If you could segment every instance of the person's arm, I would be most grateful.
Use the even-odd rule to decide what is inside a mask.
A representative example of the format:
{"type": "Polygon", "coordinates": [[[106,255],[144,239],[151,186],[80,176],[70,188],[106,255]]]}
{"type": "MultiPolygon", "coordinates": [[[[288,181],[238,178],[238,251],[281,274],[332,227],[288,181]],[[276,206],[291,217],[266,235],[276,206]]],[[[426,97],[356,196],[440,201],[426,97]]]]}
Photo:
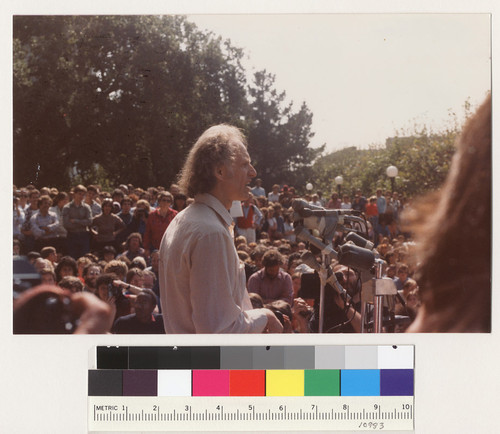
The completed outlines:
{"type": "Polygon", "coordinates": [[[82,292],[74,293],[71,298],[73,314],[79,319],[79,325],[73,334],[94,334],[107,333],[110,331],[116,311],[116,306],[105,303],[93,294],[82,292]]]}
{"type": "Polygon", "coordinates": [[[40,238],[45,232],[43,229],[38,226],[38,223],[36,218],[37,216],[37,214],[36,214],[31,217],[30,222],[31,228],[31,232],[36,239],[40,238]]]}
{"type": "Polygon", "coordinates": [[[340,308],[345,311],[346,316],[355,332],[360,333],[361,331],[361,317],[360,313],[356,311],[354,307],[350,303],[346,311],[346,304],[343,300],[341,296],[336,292],[334,292],[334,296],[335,302],[338,306],[340,308]]]}
{"type": "Polygon", "coordinates": [[[92,212],[90,206],[86,204],[82,204],[84,208],[85,212],[84,218],[80,219],[72,219],[73,223],[77,224],[84,227],[89,226],[92,224],[92,212]]]}
{"type": "Polygon", "coordinates": [[[115,237],[123,231],[126,227],[125,223],[124,223],[120,217],[116,216],[115,217],[117,218],[114,218],[114,227],[113,236],[115,237]]]}
{"type": "Polygon", "coordinates": [[[254,228],[256,228],[260,226],[263,218],[263,215],[259,208],[257,206],[253,205],[254,213],[255,213],[254,224],[254,228]]]}
{"type": "Polygon", "coordinates": [[[51,219],[54,221],[46,226],[47,229],[46,232],[50,233],[55,232],[56,232],[59,226],[59,219],[55,213],[51,212],[50,213],[51,219]]]}
{"type": "Polygon", "coordinates": [[[137,295],[142,292],[142,288],[132,285],[129,284],[120,280],[113,280],[113,285],[117,287],[130,292],[136,295],[137,295]]]}

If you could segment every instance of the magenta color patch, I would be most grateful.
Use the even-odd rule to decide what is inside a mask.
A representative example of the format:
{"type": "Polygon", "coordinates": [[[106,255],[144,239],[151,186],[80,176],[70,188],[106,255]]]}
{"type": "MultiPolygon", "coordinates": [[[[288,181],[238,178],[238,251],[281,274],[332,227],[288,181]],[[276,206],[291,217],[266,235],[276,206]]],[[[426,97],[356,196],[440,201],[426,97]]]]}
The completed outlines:
{"type": "Polygon", "coordinates": [[[192,370],[192,396],[229,396],[230,389],[229,386],[229,370],[192,370]]]}

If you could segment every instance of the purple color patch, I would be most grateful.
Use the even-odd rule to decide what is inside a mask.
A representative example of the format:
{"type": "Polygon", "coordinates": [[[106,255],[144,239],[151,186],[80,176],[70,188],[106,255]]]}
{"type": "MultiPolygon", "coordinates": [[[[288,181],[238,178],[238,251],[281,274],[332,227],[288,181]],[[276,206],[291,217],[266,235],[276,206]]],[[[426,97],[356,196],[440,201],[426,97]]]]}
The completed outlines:
{"type": "Polygon", "coordinates": [[[229,386],[229,370],[192,370],[192,396],[229,396],[230,389],[229,386]]]}
{"type": "Polygon", "coordinates": [[[382,369],[380,375],[381,385],[380,383],[381,391],[380,396],[414,396],[414,369],[382,369]]]}
{"type": "Polygon", "coordinates": [[[123,396],[157,396],[157,370],[123,370],[123,396]]]}

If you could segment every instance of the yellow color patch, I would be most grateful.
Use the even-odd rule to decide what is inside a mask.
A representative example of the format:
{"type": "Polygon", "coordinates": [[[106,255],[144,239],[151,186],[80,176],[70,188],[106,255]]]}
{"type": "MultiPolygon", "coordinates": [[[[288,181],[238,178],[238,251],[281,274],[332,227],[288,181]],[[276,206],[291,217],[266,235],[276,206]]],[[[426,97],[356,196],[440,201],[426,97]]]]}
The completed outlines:
{"type": "Polygon", "coordinates": [[[266,370],[266,396],[304,396],[304,370],[266,370]]]}

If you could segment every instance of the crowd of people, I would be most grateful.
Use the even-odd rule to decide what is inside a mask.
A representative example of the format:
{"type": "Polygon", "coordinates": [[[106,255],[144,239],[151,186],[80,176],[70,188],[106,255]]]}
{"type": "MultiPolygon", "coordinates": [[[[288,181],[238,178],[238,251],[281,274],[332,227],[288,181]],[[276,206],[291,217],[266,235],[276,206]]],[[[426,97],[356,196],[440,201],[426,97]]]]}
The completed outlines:
{"type": "MultiPolygon", "coordinates": [[[[329,249],[346,246],[343,231],[329,231],[328,247],[317,243],[313,237],[322,234],[296,232],[294,206],[298,195],[292,186],[274,184],[268,193],[256,177],[242,132],[233,126],[222,124],[207,129],[194,144],[182,169],[179,184],[166,189],[159,187],[145,190],[125,184],[108,193],[98,186],[77,185],[68,193],[52,188],[14,187],[13,231],[14,271],[14,333],[258,333],[361,332],[371,322],[366,315],[366,275],[325,253],[329,249]],[[326,280],[318,278],[319,261],[329,258],[330,286],[321,303],[318,288],[326,280]]],[[[412,205],[399,193],[379,189],[367,199],[359,189],[353,195],[333,193],[325,200],[320,192],[302,197],[300,205],[348,211],[364,218],[365,236],[385,267],[377,267],[377,278],[387,277],[394,292],[384,296],[381,325],[385,331],[438,332],[489,332],[491,328],[491,99],[490,95],[463,129],[443,190],[425,196],[412,205]],[[401,213],[409,226],[401,227],[401,213]]]]}
{"type": "MultiPolygon", "coordinates": [[[[79,292],[78,305],[89,303],[90,308],[108,308],[112,319],[93,325],[93,332],[130,333],[164,333],[160,299],[158,262],[160,242],[165,231],[175,216],[191,204],[193,199],[182,193],[175,183],[168,188],[152,187],[145,190],[124,184],[110,192],[102,191],[99,185],[77,185],[69,193],[46,187],[38,189],[32,185],[14,189],[14,255],[25,256],[37,271],[46,294],[39,290],[15,291],[15,333],[47,333],[58,330],[59,323],[53,324],[33,315],[33,305],[45,306],[48,293],[55,300],[70,300],[79,292]]],[[[246,286],[254,308],[266,307],[273,311],[282,324],[284,332],[317,332],[319,299],[300,296],[302,275],[315,272],[300,259],[308,246],[297,238],[294,231],[292,201],[298,197],[294,187],[274,185],[269,193],[265,192],[260,179],[256,179],[249,198],[241,202],[241,212],[233,218],[234,244],[239,258],[245,268],[246,286]]],[[[412,243],[400,229],[400,214],[407,205],[405,198],[396,192],[378,190],[368,200],[359,189],[352,195],[333,193],[327,201],[320,192],[303,196],[310,204],[331,209],[353,209],[366,216],[369,237],[373,240],[382,258],[387,261],[386,275],[393,278],[406,304],[396,306],[401,312],[414,318],[419,304],[418,286],[412,278],[416,265],[411,260],[412,243]]],[[[330,331],[359,331],[360,296],[348,304],[336,294],[327,297],[326,322],[330,331]]],[[[359,284],[353,271],[338,264],[331,265],[343,274],[346,288],[350,285],[353,292],[359,284]]],[[[84,329],[78,324],[67,329],[74,333],[84,329]]],[[[340,243],[343,236],[340,232],[334,243],[340,243]]]]}

